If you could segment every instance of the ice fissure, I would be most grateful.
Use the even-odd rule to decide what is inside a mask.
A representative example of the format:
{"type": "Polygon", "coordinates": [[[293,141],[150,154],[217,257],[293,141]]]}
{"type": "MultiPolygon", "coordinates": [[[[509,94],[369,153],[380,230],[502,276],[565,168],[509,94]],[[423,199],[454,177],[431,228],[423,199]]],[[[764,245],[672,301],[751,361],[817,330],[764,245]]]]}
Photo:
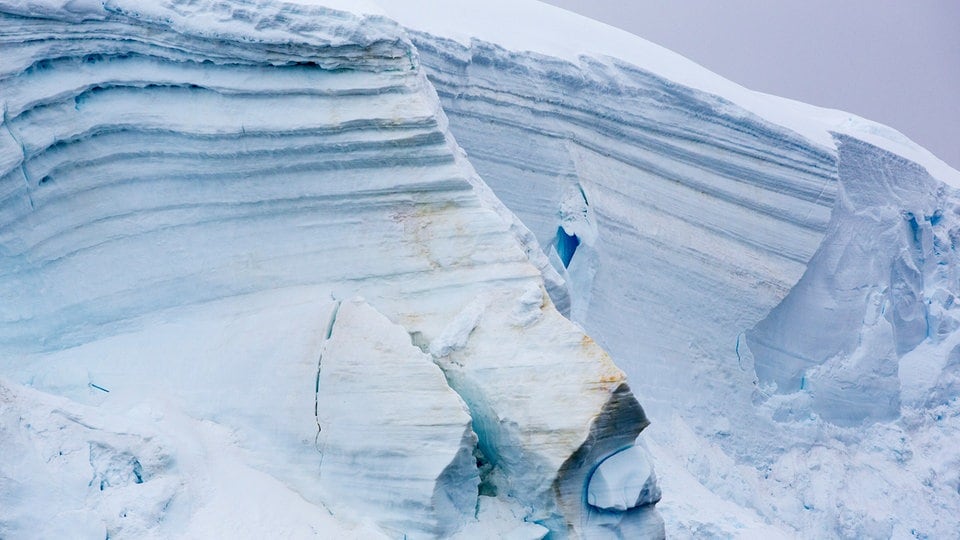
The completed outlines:
{"type": "Polygon", "coordinates": [[[315,383],[315,393],[314,414],[317,424],[317,435],[314,440],[319,451],[320,448],[319,443],[319,439],[322,428],[320,421],[319,407],[321,402],[320,389],[320,385],[323,363],[323,355],[327,344],[332,337],[337,318],[338,313],[342,304],[341,301],[336,300],[325,333],[325,339],[317,356],[318,356],[315,383]]]}
{"type": "Polygon", "coordinates": [[[568,234],[563,227],[558,227],[556,237],[555,246],[564,267],[568,268],[575,253],[580,244],[580,238],[575,234],[568,234]]]}

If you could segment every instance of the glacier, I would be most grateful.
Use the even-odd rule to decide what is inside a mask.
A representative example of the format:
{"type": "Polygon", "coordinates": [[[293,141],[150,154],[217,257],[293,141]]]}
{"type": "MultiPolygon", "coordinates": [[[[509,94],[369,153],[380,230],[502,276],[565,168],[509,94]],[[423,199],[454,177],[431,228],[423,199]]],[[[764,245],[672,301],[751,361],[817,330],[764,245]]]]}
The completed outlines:
{"type": "MultiPolygon", "coordinates": [[[[315,6],[265,2],[117,2],[2,3],[2,187],[0,367],[7,402],[2,455],[24,455],[23,460],[2,460],[0,536],[167,537],[225,536],[446,537],[462,529],[506,528],[528,537],[585,535],[593,525],[580,488],[595,463],[632,442],[649,421],[606,352],[555,310],[544,290],[561,284],[530,233],[481,182],[448,131],[446,118],[402,28],[384,17],[315,6]],[[465,333],[447,329],[469,307],[465,333]],[[54,511],[43,501],[47,492],[59,493],[54,511]]],[[[642,514],[621,512],[620,521],[663,529],[657,512],[648,508],[642,514]]]]}
{"type": "Polygon", "coordinates": [[[467,24],[478,13],[422,15],[410,8],[402,15],[456,135],[483,179],[534,233],[567,285],[571,316],[605,347],[626,371],[654,422],[647,436],[662,474],[668,532],[677,536],[816,535],[847,537],[944,537],[957,531],[958,453],[939,446],[957,438],[957,394],[952,394],[958,282],[955,246],[958,173],[889,128],[850,115],[750,92],[637,38],[530,3],[523,18],[467,24]],[[550,19],[552,33],[522,32],[526,20],[550,19]],[[580,40],[557,41],[559,35],[578,35],[580,40]]]}
{"type": "Polygon", "coordinates": [[[459,538],[836,537],[949,538],[960,526],[960,353],[957,258],[960,174],[891,129],[854,116],[748,91],[644,40],[537,2],[458,2],[424,8],[419,2],[269,1],[0,0],[0,275],[0,537],[455,537],[459,538]]]}

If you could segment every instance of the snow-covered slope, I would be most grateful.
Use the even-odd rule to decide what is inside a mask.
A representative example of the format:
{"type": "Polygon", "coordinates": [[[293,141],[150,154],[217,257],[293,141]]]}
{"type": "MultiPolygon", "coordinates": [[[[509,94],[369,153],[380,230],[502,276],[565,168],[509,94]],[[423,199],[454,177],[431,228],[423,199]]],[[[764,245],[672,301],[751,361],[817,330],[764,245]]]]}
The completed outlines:
{"type": "Polygon", "coordinates": [[[509,17],[504,2],[421,12],[408,4],[392,13],[409,28],[457,138],[482,177],[534,233],[568,283],[572,317],[606,348],[632,379],[654,421],[649,436],[663,476],[668,533],[702,536],[770,535],[775,533],[853,537],[951,536],[960,527],[957,466],[960,461],[955,367],[957,271],[957,172],[889,128],[847,114],[753,93],[640,39],[531,1],[509,17]]]}
{"type": "MultiPolygon", "coordinates": [[[[501,531],[523,537],[582,535],[592,530],[663,532],[649,496],[623,511],[599,514],[584,502],[592,467],[633,443],[648,421],[620,371],[601,348],[555,310],[544,289],[561,283],[530,234],[485,187],[450,136],[439,102],[418,63],[416,51],[397,24],[381,16],[265,1],[0,2],[0,197],[0,400],[0,537],[434,537],[472,531],[501,531]]],[[[634,461],[634,476],[655,486],[648,460],[634,461]]]]}

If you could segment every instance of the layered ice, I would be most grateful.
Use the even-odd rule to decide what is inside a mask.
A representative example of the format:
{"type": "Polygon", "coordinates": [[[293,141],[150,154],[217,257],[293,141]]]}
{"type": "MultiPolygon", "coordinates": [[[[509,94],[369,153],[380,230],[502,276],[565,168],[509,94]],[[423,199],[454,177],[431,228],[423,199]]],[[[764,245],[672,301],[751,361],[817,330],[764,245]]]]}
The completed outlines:
{"type": "Polygon", "coordinates": [[[331,322],[330,335],[319,354],[317,373],[317,449],[320,454],[318,480],[336,504],[366,515],[378,515],[378,521],[398,534],[449,536],[476,513],[479,477],[473,452],[477,442],[467,407],[457,393],[452,390],[431,357],[410,343],[410,335],[358,298],[338,305],[331,322]]]}
{"type": "Polygon", "coordinates": [[[450,40],[412,33],[457,136],[485,180],[534,233],[568,283],[572,316],[628,367],[633,382],[651,396],[647,408],[667,414],[679,407],[701,407],[707,398],[719,409],[729,400],[722,388],[728,380],[746,382],[733,350],[741,335],[785,298],[826,236],[838,190],[836,155],[785,128],[763,120],[723,98],[681,86],[617,59],[584,57],[578,65],[555,57],[511,51],[478,40],[467,47],[450,40]],[[692,367],[709,357],[721,355],[729,359],[701,379],[692,367]],[[662,393],[663,389],[690,382],[713,392],[662,393]]]}
{"type": "Polygon", "coordinates": [[[566,279],[571,315],[624,367],[655,423],[646,437],[662,474],[668,533],[684,536],[795,535],[818,531],[830,537],[949,536],[958,526],[957,474],[949,473],[960,454],[937,445],[957,438],[955,297],[957,293],[954,211],[959,174],[893,130],[850,115],[750,92],[645,41],[530,1],[517,8],[522,15],[502,20],[487,14],[504,6],[497,3],[425,14],[412,10],[394,13],[410,32],[459,141],[486,182],[535,234],[557,271],[566,279]],[[552,31],[520,31],[533,19],[552,31]],[[585,36],[582,42],[559,36],[585,36]]]}
{"type": "Polygon", "coordinates": [[[434,537],[481,529],[574,538],[584,532],[582,493],[591,467],[635,438],[648,421],[617,366],[580,328],[560,315],[544,291],[563,302],[562,280],[525,226],[491,193],[457,146],[415,48],[398,25],[382,15],[270,1],[0,2],[0,298],[0,364],[5,400],[0,454],[23,456],[0,470],[0,537],[79,531],[95,537],[243,536],[434,537]],[[58,493],[56,514],[37,495],[56,483],[62,462],[68,489],[58,493]],[[24,410],[46,417],[44,406],[54,411],[54,422],[24,421],[24,410]]]}
{"type": "Polygon", "coordinates": [[[430,6],[399,0],[381,6],[339,1],[64,2],[0,2],[0,347],[1,455],[15,457],[0,463],[0,536],[84,534],[114,537],[306,536],[607,537],[712,536],[948,537],[960,527],[960,430],[956,172],[891,129],[849,115],[750,92],[643,40],[535,2],[495,0],[430,6]],[[50,518],[44,498],[55,490],[58,515],[50,518]]]}

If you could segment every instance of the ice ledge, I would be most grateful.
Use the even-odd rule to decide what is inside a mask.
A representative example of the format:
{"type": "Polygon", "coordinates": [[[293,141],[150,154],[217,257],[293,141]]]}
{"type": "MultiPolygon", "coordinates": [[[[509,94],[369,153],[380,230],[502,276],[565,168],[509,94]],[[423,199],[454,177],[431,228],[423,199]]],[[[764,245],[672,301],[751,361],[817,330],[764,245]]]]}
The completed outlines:
{"type": "Polygon", "coordinates": [[[754,115],[792,130],[824,150],[834,150],[833,132],[839,132],[901,155],[923,166],[937,179],[955,187],[960,187],[960,173],[902,134],[892,128],[843,111],[824,108],[748,89],[715,73],[672,51],[625,31],[536,0],[488,0],[438,4],[429,10],[417,9],[419,0],[392,0],[384,3],[392,17],[410,29],[454,41],[464,48],[479,42],[494,43],[518,54],[543,55],[579,66],[616,59],[680,86],[718,96],[754,115]]]}
{"type": "MultiPolygon", "coordinates": [[[[471,301],[429,347],[452,387],[463,397],[470,409],[483,465],[481,491],[517,502],[528,509],[524,520],[541,524],[560,537],[585,535],[593,529],[585,499],[590,471],[607,456],[631,444],[650,422],[626,383],[624,375],[590,338],[553,308],[543,288],[530,286],[490,292],[471,301]],[[523,344],[532,342],[539,344],[534,349],[523,344]]],[[[655,511],[640,517],[645,527],[662,532],[662,523],[655,511]]]]}

